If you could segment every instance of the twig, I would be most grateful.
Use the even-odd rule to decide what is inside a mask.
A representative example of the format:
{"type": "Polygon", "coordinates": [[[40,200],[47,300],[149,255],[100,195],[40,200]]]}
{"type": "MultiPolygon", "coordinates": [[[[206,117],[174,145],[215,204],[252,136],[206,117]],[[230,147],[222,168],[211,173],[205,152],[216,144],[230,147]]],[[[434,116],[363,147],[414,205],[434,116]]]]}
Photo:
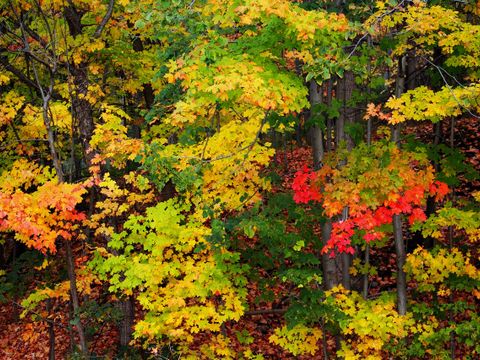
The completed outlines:
{"type": "MultiPolygon", "coordinates": [[[[34,314],[40,318],[42,322],[43,321],[44,321],[50,324],[58,325],[63,328],[68,329],[68,327],[64,325],[60,322],[58,322],[53,319],[46,318],[44,317],[40,314],[33,310],[28,310],[28,312],[30,312],[34,314]]],[[[12,303],[17,306],[25,310],[27,310],[25,307],[13,300],[11,300],[12,303]]]]}
{"type": "Polygon", "coordinates": [[[452,96],[459,106],[465,110],[468,114],[477,119],[480,119],[479,115],[475,114],[468,108],[463,104],[461,102],[454,93],[452,88],[445,77],[444,72],[454,79],[461,87],[465,88],[454,76],[449,74],[446,70],[435,64],[428,59],[424,57],[423,57],[427,62],[436,68],[449,91],[452,96]]]}
{"type": "Polygon", "coordinates": [[[245,316],[251,316],[269,314],[283,314],[289,309],[284,308],[282,309],[260,309],[256,310],[248,311],[243,314],[245,316]]]}
{"type": "MultiPolygon", "coordinates": [[[[402,0],[401,2],[394,7],[388,11],[376,17],[375,22],[374,20],[373,24],[377,24],[385,17],[391,14],[399,9],[404,4],[405,0],[402,0]]],[[[352,50],[347,57],[346,60],[349,60],[351,56],[355,53],[356,50],[363,40],[369,36],[370,34],[371,33],[367,32],[366,33],[362,35],[360,39],[354,45],[352,50]]]]}

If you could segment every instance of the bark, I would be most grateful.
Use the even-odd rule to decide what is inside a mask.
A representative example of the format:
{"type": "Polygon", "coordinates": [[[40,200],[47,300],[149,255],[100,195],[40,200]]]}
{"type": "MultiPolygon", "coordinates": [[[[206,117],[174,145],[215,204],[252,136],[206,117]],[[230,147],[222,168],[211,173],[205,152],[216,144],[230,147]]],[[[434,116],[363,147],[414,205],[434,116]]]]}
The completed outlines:
{"type": "Polygon", "coordinates": [[[99,38],[108,21],[109,21],[113,13],[114,2],[116,1],[112,0],[109,0],[109,4],[106,12],[100,23],[97,27],[93,36],[95,38],[99,38]]]}
{"type": "MultiPolygon", "coordinates": [[[[393,226],[396,256],[397,272],[397,309],[400,315],[405,315],[407,311],[407,292],[406,275],[403,269],[406,259],[406,252],[402,229],[402,215],[393,215],[393,226]]],[[[406,61],[404,56],[399,61],[399,69],[396,81],[396,88],[395,90],[397,98],[401,96],[405,89],[405,81],[406,61]]],[[[400,138],[401,130],[399,125],[393,127],[392,132],[392,141],[400,147],[400,138]]]]}
{"type": "MultiPolygon", "coordinates": [[[[92,107],[87,99],[89,82],[88,77],[88,63],[83,61],[79,64],[71,63],[68,68],[73,78],[73,83],[75,88],[72,97],[72,115],[78,122],[79,134],[80,142],[84,151],[87,167],[89,167],[95,154],[91,151],[90,142],[94,128],[93,114],[92,107]]],[[[83,13],[73,6],[69,6],[65,8],[64,15],[71,36],[75,37],[81,34],[83,30],[82,19],[83,13]]],[[[94,37],[100,37],[101,29],[97,35],[98,27],[94,37]]],[[[108,15],[108,9],[106,16],[108,15]]]]}
{"type": "MultiPolygon", "coordinates": [[[[340,113],[335,123],[335,145],[337,149],[342,141],[345,139],[344,127],[345,123],[345,117],[344,104],[340,110],[340,113]]],[[[344,79],[338,79],[336,89],[336,98],[341,101],[344,99],[344,91],[345,93],[344,86],[344,79]]]]}
{"type": "Polygon", "coordinates": [[[302,123],[298,121],[295,127],[295,130],[296,142],[299,147],[303,146],[303,134],[302,123]]]}
{"type": "MultiPolygon", "coordinates": [[[[336,123],[336,130],[335,134],[336,144],[337,149],[343,141],[346,141],[347,149],[353,149],[353,142],[350,137],[345,134],[345,125],[348,123],[353,123],[354,119],[354,112],[348,103],[351,99],[354,87],[354,74],[350,71],[346,71],[343,78],[337,81],[336,98],[342,102],[342,105],[339,116],[336,123]]],[[[343,252],[339,257],[341,272],[342,270],[342,284],[347,289],[351,289],[351,280],[349,270],[351,259],[351,255],[343,252]]],[[[348,209],[344,208],[343,219],[345,220],[348,215],[348,209]]],[[[341,164],[338,166],[342,166],[345,164],[341,164]]]]}
{"type": "Polygon", "coordinates": [[[351,290],[351,278],[349,270],[351,265],[352,257],[351,255],[346,253],[342,253],[341,255],[342,275],[342,284],[345,289],[350,290],[351,290]]]}
{"type": "MultiPolygon", "coordinates": [[[[75,349],[75,343],[76,343],[73,329],[71,323],[68,323],[68,329],[70,344],[70,352],[73,353],[74,353],[75,349]]],[[[69,310],[70,313],[73,314],[73,308],[71,299],[70,299],[68,304],[69,310]]],[[[72,318],[74,317],[72,316],[71,316],[72,318]]]]}
{"type": "MultiPolygon", "coordinates": [[[[322,254],[321,257],[322,262],[323,278],[325,290],[329,290],[338,285],[337,273],[335,259],[330,258],[329,254],[322,254]]],[[[332,227],[332,223],[330,219],[327,219],[325,223],[323,224],[322,229],[322,245],[326,246],[329,239],[330,239],[332,227]]]]}
{"type": "MultiPolygon", "coordinates": [[[[363,275],[362,288],[362,294],[365,300],[368,296],[369,280],[369,276],[368,272],[363,275]]],[[[368,147],[371,145],[372,137],[372,119],[370,116],[367,121],[367,132],[366,137],[368,147]]],[[[364,264],[368,267],[370,263],[370,247],[368,243],[365,245],[364,264]]],[[[367,64],[367,71],[370,81],[372,70],[371,57],[367,64]]],[[[367,83],[367,104],[370,102],[371,90],[370,84],[367,83]]],[[[368,48],[372,46],[372,42],[371,35],[367,37],[368,48]]]]}
{"type": "MultiPolygon", "coordinates": [[[[363,277],[362,290],[362,294],[365,300],[368,296],[369,280],[369,276],[368,271],[363,277]]],[[[367,145],[371,146],[372,132],[372,120],[373,119],[369,118],[367,124],[367,145]]],[[[364,262],[367,267],[370,263],[370,245],[367,243],[365,247],[365,251],[364,262]]],[[[367,91],[369,95],[370,93],[370,89],[369,87],[367,91]]],[[[370,37],[369,39],[369,43],[371,41],[370,37]]],[[[369,71],[370,69],[370,62],[369,64],[369,71]]]]}
{"type": "MultiPolygon", "coordinates": [[[[88,65],[85,61],[79,64],[71,63],[68,68],[73,78],[74,92],[71,96],[72,116],[78,122],[80,145],[81,143],[84,152],[84,156],[87,167],[91,165],[94,155],[90,147],[90,141],[93,134],[94,126],[92,107],[87,99],[89,82],[88,79],[88,65]]],[[[74,316],[77,317],[75,324],[79,338],[79,343],[83,357],[88,358],[88,348],[84,330],[80,317],[80,304],[76,281],[76,276],[71,245],[69,241],[65,241],[67,268],[70,285],[70,293],[74,316]]],[[[82,33],[83,29],[82,21],[83,13],[73,6],[65,7],[64,16],[68,26],[70,34],[74,37],[82,33]]],[[[96,34],[100,35],[101,31],[96,30],[96,34]]]]}
{"type": "Polygon", "coordinates": [[[93,134],[94,126],[92,107],[86,97],[88,94],[88,68],[86,63],[82,63],[76,66],[71,66],[71,73],[73,77],[73,81],[75,88],[75,92],[72,97],[72,109],[74,118],[78,121],[80,142],[85,154],[85,161],[88,167],[91,165],[92,160],[95,155],[90,146],[90,141],[93,134]]]}
{"type": "Polygon", "coordinates": [[[322,318],[321,326],[322,334],[322,344],[323,358],[324,360],[328,360],[329,359],[328,346],[327,338],[327,334],[325,326],[325,319],[322,318]]]}
{"type": "Polygon", "coordinates": [[[449,144],[452,149],[455,147],[455,122],[456,124],[455,118],[452,118],[451,121],[449,141],[449,144]]]}
{"type": "Polygon", "coordinates": [[[64,178],[63,169],[58,154],[56,150],[55,141],[55,137],[52,129],[50,125],[50,117],[48,107],[49,107],[48,100],[45,100],[43,107],[43,113],[44,123],[47,130],[47,139],[49,146],[50,153],[52,158],[53,165],[56,171],[59,183],[64,183],[64,178]]]}
{"type": "Polygon", "coordinates": [[[369,145],[371,144],[372,134],[372,120],[370,117],[367,121],[367,144],[369,145]]]}
{"type": "Polygon", "coordinates": [[[119,308],[123,315],[119,329],[120,344],[121,348],[127,348],[131,340],[133,331],[134,315],[134,299],[130,296],[125,300],[117,302],[117,307],[119,308]]]}
{"type": "MultiPolygon", "coordinates": [[[[314,169],[318,170],[321,166],[324,156],[323,134],[320,127],[313,124],[310,130],[313,154],[313,163],[314,169]]],[[[321,254],[322,267],[323,273],[324,287],[328,290],[334,287],[338,284],[335,260],[330,258],[329,254],[321,254]]],[[[323,100],[322,89],[314,80],[311,80],[309,86],[309,97],[311,108],[310,116],[314,116],[313,112],[316,105],[320,104],[323,100]]],[[[322,241],[324,247],[330,239],[331,234],[332,222],[328,218],[322,226],[322,241]]]]}
{"type": "MultiPolygon", "coordinates": [[[[115,306],[119,311],[122,315],[118,325],[119,335],[119,349],[121,353],[127,351],[130,342],[132,338],[133,328],[135,318],[134,317],[134,307],[135,305],[134,300],[134,296],[128,296],[120,299],[115,302],[115,306]]],[[[110,220],[110,224],[118,233],[119,229],[117,220],[114,218],[110,220]]],[[[113,255],[118,256],[119,252],[115,249],[109,249],[113,255]]],[[[107,244],[111,239],[108,235],[105,240],[107,244]]],[[[122,281],[124,280],[122,275],[122,281]]]]}
{"type": "MultiPolygon", "coordinates": [[[[332,119],[329,117],[327,118],[326,131],[326,151],[330,152],[332,149],[332,133],[333,123],[332,119]]],[[[333,89],[333,81],[330,79],[327,84],[326,99],[326,105],[330,107],[332,103],[333,89]]]]}
{"type": "MultiPolygon", "coordinates": [[[[340,275],[337,267],[337,262],[338,258],[331,258],[329,253],[321,253],[321,259],[323,275],[323,285],[325,290],[329,290],[333,288],[339,284],[339,279],[340,275]]],[[[327,218],[325,222],[322,226],[322,245],[324,248],[327,244],[331,236],[332,226],[332,220],[327,218]]],[[[326,330],[324,330],[324,335],[322,340],[323,344],[323,355],[324,359],[328,359],[329,357],[327,346],[326,335],[326,330]]],[[[342,339],[341,335],[336,335],[335,338],[336,344],[336,348],[339,349],[341,348],[341,343],[342,339]]],[[[322,328],[324,325],[324,319],[322,319],[322,328]]]]}
{"type": "Polygon", "coordinates": [[[402,219],[401,215],[393,215],[393,221],[394,233],[396,257],[397,273],[397,303],[398,313],[401,315],[405,315],[407,311],[407,302],[406,279],[406,275],[403,269],[405,263],[406,257],[405,247],[404,245],[402,229],[402,219]]]}
{"type": "MultiPolygon", "coordinates": [[[[142,91],[145,102],[145,104],[147,109],[151,109],[154,103],[155,98],[152,86],[150,83],[148,83],[143,85],[143,89],[142,91]]],[[[137,52],[143,51],[144,47],[142,42],[138,37],[133,40],[133,49],[137,52]]]]}
{"type": "Polygon", "coordinates": [[[318,170],[321,166],[324,154],[323,141],[323,134],[321,130],[318,126],[314,126],[310,129],[312,142],[313,152],[313,169],[318,170]]]}
{"type": "MultiPolygon", "coordinates": [[[[364,299],[367,299],[368,295],[369,283],[369,277],[368,272],[363,276],[362,291],[362,295],[364,299]]],[[[370,247],[368,244],[366,245],[364,261],[365,265],[369,265],[370,263],[370,247]]]]}
{"type": "Polygon", "coordinates": [[[81,352],[84,358],[88,358],[88,349],[85,335],[83,327],[81,323],[80,314],[80,306],[78,293],[76,283],[76,277],[72,251],[71,245],[69,241],[65,241],[66,256],[67,264],[67,270],[70,283],[70,294],[72,306],[73,307],[74,317],[77,317],[75,324],[79,338],[79,343],[81,352]]]}
{"type": "Polygon", "coordinates": [[[417,81],[416,77],[417,71],[417,63],[418,63],[416,55],[415,50],[411,50],[413,51],[410,51],[407,58],[407,62],[406,85],[406,89],[409,90],[415,89],[417,86],[417,81]]]}
{"type": "Polygon", "coordinates": [[[344,76],[344,80],[345,84],[343,98],[344,109],[344,113],[345,119],[347,123],[353,123],[355,120],[355,111],[353,107],[348,104],[352,100],[353,91],[355,88],[355,77],[353,71],[346,71],[344,76]]]}
{"type": "Polygon", "coordinates": [[[50,318],[51,314],[52,307],[51,303],[51,299],[47,299],[46,304],[47,311],[49,316],[48,324],[49,342],[49,360],[55,360],[55,340],[54,325],[54,321],[50,318]]]}
{"type": "MultiPolygon", "coordinates": [[[[324,155],[323,134],[321,129],[317,124],[312,124],[310,129],[310,134],[312,146],[313,154],[313,169],[318,170],[319,169],[323,160],[324,155]]],[[[315,80],[311,80],[309,89],[310,107],[310,115],[311,117],[315,116],[315,110],[316,105],[321,104],[323,99],[322,98],[322,88],[317,84],[315,80]]]]}
{"type": "MultiPolygon", "coordinates": [[[[370,116],[367,121],[367,145],[369,145],[370,147],[372,136],[372,119],[370,116]]],[[[370,83],[372,72],[372,63],[371,65],[372,60],[370,57],[369,60],[367,64],[367,72],[369,77],[369,81],[370,83]]],[[[367,104],[370,102],[371,88],[369,83],[367,83],[367,104]]],[[[372,43],[372,40],[370,34],[368,37],[368,47],[371,47],[372,43]]],[[[367,251],[368,254],[368,249],[367,251]]],[[[367,247],[368,248],[368,244],[367,247]]]]}
{"type": "Polygon", "coordinates": [[[351,138],[345,134],[345,125],[354,123],[355,117],[355,112],[349,103],[351,100],[354,88],[355,88],[355,77],[352,71],[346,71],[343,78],[339,79],[337,83],[336,95],[337,99],[341,101],[342,105],[339,112],[339,116],[337,120],[336,131],[337,147],[340,141],[345,140],[347,144],[347,149],[353,149],[353,142],[351,138]]]}
{"type": "MultiPolygon", "coordinates": [[[[450,358],[453,360],[456,358],[456,341],[455,332],[451,330],[450,335],[450,358]]],[[[455,138],[455,118],[452,117],[450,127],[449,146],[453,149],[455,146],[454,142],[455,138]]],[[[454,246],[454,231],[453,226],[449,226],[448,228],[449,250],[454,246]]],[[[455,205],[455,190],[453,187],[451,194],[451,200],[453,205],[455,205]]],[[[450,312],[449,317],[450,322],[454,322],[453,314],[454,313],[450,312]]],[[[449,294],[449,299],[450,303],[453,303],[453,294],[449,294]]]]}
{"type": "Polygon", "coordinates": [[[288,309],[286,308],[281,308],[277,309],[273,308],[274,309],[261,309],[248,311],[244,312],[243,316],[255,316],[267,314],[282,314],[286,313],[288,309]]]}
{"type": "MultiPolygon", "coordinates": [[[[278,141],[278,136],[276,131],[274,130],[276,129],[272,129],[271,133],[272,141],[273,148],[276,150],[279,148],[278,141]]],[[[279,151],[275,151],[274,158],[275,165],[279,163],[278,152],[279,151]]]]}
{"type": "MultiPolygon", "coordinates": [[[[441,122],[437,122],[434,126],[434,132],[433,130],[434,139],[433,144],[435,147],[439,145],[441,140],[442,134],[442,126],[441,122]]],[[[426,213],[427,217],[428,217],[434,213],[436,209],[436,205],[435,198],[430,196],[427,200],[426,213]]],[[[433,163],[433,165],[436,173],[440,171],[440,164],[436,159],[433,163]]],[[[431,237],[430,239],[431,244],[425,244],[425,246],[429,246],[429,248],[433,247],[433,240],[431,237]]]]}
{"type": "MultiPolygon", "coordinates": [[[[342,278],[342,284],[345,289],[350,290],[351,290],[351,278],[349,270],[351,265],[352,257],[350,254],[346,253],[342,253],[341,256],[342,278]]],[[[342,219],[343,221],[347,220],[348,216],[348,206],[343,209],[342,219]]]]}
{"type": "Polygon", "coordinates": [[[6,56],[1,56],[0,54],[0,63],[4,68],[6,70],[10,72],[14,75],[15,75],[17,79],[32,89],[38,94],[36,95],[41,95],[40,90],[35,81],[33,80],[32,80],[21,71],[11,64],[9,62],[6,56]]]}
{"type": "MultiPolygon", "coordinates": [[[[413,234],[410,241],[407,242],[407,252],[410,253],[414,251],[418,246],[422,246],[427,249],[433,248],[434,244],[434,239],[430,236],[424,237],[421,231],[418,231],[413,234]]],[[[436,208],[436,204],[435,197],[431,196],[428,196],[426,202],[426,209],[425,213],[428,219],[431,215],[435,213],[436,208]]],[[[433,134],[434,137],[433,144],[435,146],[439,145],[441,138],[441,122],[439,122],[434,125],[433,134]]],[[[440,168],[439,162],[435,160],[433,164],[436,173],[440,168]]]]}
{"type": "MultiPolygon", "coordinates": [[[[442,129],[441,122],[438,122],[434,124],[434,146],[438,146],[440,144],[442,129]]],[[[434,163],[435,169],[437,172],[439,168],[439,166],[438,162],[437,162],[434,163]]]]}

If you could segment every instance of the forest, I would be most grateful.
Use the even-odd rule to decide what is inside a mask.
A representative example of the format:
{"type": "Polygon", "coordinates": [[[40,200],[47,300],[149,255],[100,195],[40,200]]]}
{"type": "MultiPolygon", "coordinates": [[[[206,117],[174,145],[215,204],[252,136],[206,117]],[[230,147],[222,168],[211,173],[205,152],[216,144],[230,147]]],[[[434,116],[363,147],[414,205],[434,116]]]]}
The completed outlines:
{"type": "Polygon", "coordinates": [[[0,359],[147,359],[156,360],[235,359],[246,360],[279,359],[480,359],[480,183],[480,0],[0,0],[0,359]]]}

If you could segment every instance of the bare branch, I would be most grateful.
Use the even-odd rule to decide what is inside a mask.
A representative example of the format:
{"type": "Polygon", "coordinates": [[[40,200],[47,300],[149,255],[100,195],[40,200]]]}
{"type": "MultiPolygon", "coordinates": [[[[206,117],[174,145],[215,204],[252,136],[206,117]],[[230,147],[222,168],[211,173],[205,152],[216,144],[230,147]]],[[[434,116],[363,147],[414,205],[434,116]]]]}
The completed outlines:
{"type": "Polygon", "coordinates": [[[282,314],[286,313],[288,309],[284,308],[285,309],[262,309],[247,311],[244,314],[244,316],[251,316],[269,314],[282,314]]]}
{"type": "Polygon", "coordinates": [[[109,3],[106,14],[104,16],[97,28],[93,36],[95,38],[99,38],[104,28],[111,17],[113,12],[114,2],[114,0],[110,0],[109,3]]]}
{"type": "Polygon", "coordinates": [[[459,82],[453,75],[449,74],[446,70],[430,61],[430,60],[424,57],[423,58],[438,71],[442,79],[449,91],[452,96],[459,106],[465,110],[469,115],[477,119],[480,119],[480,116],[474,113],[461,102],[457,97],[453,91],[452,87],[448,82],[445,76],[446,73],[449,76],[454,79],[454,80],[460,87],[464,88],[464,85],[459,82]]]}
{"type": "Polygon", "coordinates": [[[4,69],[10,72],[16,76],[21,82],[32,88],[39,94],[41,94],[40,89],[34,81],[29,78],[21,71],[9,63],[8,59],[6,57],[0,56],[0,64],[3,65],[4,69]]]}
{"type": "MultiPolygon", "coordinates": [[[[375,25],[379,23],[383,18],[395,12],[402,7],[406,0],[402,0],[402,1],[388,11],[376,17],[374,23],[375,25]]],[[[348,55],[346,59],[347,61],[353,55],[360,44],[370,35],[368,31],[366,33],[362,35],[358,41],[354,44],[353,48],[349,54],[348,55]]]]}

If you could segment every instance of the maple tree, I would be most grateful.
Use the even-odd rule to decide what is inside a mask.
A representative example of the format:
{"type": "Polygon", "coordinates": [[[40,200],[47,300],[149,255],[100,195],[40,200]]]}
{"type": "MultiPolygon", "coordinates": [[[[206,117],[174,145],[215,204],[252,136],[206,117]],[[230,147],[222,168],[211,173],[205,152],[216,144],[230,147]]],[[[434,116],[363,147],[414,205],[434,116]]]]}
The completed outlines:
{"type": "MultiPolygon", "coordinates": [[[[0,5],[0,241],[3,251],[0,273],[0,300],[13,309],[14,324],[22,324],[24,347],[32,348],[48,337],[41,356],[90,358],[103,353],[127,358],[250,359],[303,357],[359,359],[476,357],[480,352],[478,318],[480,283],[477,243],[480,237],[478,165],[478,139],[465,136],[479,125],[479,2],[375,1],[206,0],[200,1],[107,0],[8,0],[0,5]],[[99,345],[110,332],[110,345],[99,345]]],[[[12,326],[0,329],[5,338],[12,326]]],[[[21,359],[7,350],[4,356],[21,359]]]]}

